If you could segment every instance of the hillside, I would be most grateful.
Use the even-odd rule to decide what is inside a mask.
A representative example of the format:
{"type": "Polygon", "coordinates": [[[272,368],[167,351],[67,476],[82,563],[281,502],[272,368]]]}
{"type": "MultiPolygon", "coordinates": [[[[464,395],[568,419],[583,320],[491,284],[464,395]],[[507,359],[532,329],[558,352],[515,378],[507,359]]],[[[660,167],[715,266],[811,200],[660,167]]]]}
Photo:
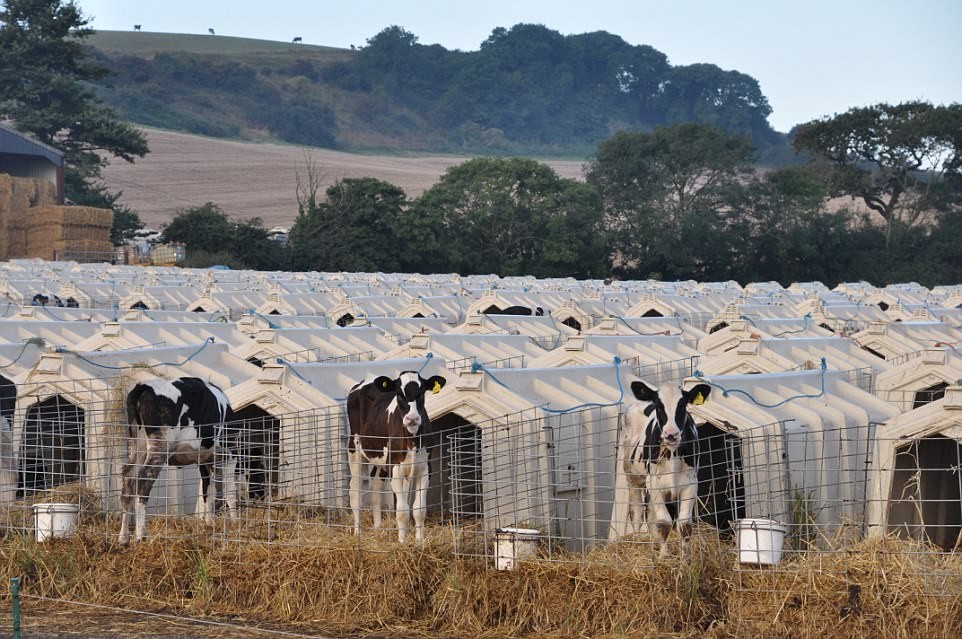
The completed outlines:
{"type": "MultiPolygon", "coordinates": [[[[216,203],[230,216],[237,219],[262,218],[266,227],[278,225],[291,226],[297,215],[296,189],[298,173],[304,180],[308,160],[312,162],[324,188],[337,180],[350,177],[375,177],[400,187],[413,198],[434,184],[447,168],[466,160],[466,156],[427,155],[415,156],[362,155],[316,148],[272,143],[257,143],[217,139],[147,128],[151,152],[133,165],[116,159],[103,172],[109,190],[123,192],[119,201],[139,213],[141,219],[147,226],[158,228],[168,222],[179,209],[202,205],[209,201],[216,203]]],[[[546,161],[562,177],[581,178],[582,162],[575,161],[546,161]]]]}
{"type": "Polygon", "coordinates": [[[647,45],[632,45],[606,31],[565,36],[540,25],[518,25],[494,30],[478,51],[465,52],[418,44],[416,35],[393,26],[369,38],[366,46],[351,50],[229,37],[135,32],[97,32],[88,41],[92,57],[112,71],[109,83],[98,88],[102,98],[121,118],[141,125],[219,138],[289,143],[344,151],[468,155],[515,155],[581,159],[592,153],[599,143],[621,129],[646,129],[681,121],[708,122],[727,132],[750,137],[764,162],[776,164],[786,151],[784,136],[772,130],[767,121],[771,109],[755,78],[710,64],[672,66],[664,54],[647,45]]]}

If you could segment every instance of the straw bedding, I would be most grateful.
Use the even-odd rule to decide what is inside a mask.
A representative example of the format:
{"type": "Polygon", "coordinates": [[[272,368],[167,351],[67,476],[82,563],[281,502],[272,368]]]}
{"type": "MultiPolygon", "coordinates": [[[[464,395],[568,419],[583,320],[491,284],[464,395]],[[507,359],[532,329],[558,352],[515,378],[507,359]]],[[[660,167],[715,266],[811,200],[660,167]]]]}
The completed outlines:
{"type": "MultiPolygon", "coordinates": [[[[480,535],[470,536],[442,524],[430,528],[426,545],[398,544],[388,530],[353,537],[346,527],[280,531],[298,538],[296,543],[217,541],[200,521],[190,518],[161,522],[168,536],[125,547],[117,544],[103,514],[97,514],[93,503],[81,503],[82,519],[74,537],[37,543],[11,525],[0,547],[3,578],[21,577],[26,613],[42,608],[48,624],[62,617],[69,625],[71,605],[51,599],[100,605],[111,624],[123,626],[125,636],[153,636],[179,616],[231,624],[233,636],[242,636],[236,626],[283,629],[287,632],[395,636],[550,637],[826,637],[877,638],[957,637],[962,624],[962,555],[933,553],[914,542],[885,539],[860,542],[841,552],[792,555],[775,568],[740,568],[730,544],[705,533],[696,537],[691,565],[674,558],[653,565],[650,544],[608,543],[584,556],[553,551],[503,573],[486,566],[480,535]],[[163,619],[118,616],[115,607],[171,615],[163,619]]],[[[206,629],[198,636],[218,636],[219,626],[206,629]]]]}

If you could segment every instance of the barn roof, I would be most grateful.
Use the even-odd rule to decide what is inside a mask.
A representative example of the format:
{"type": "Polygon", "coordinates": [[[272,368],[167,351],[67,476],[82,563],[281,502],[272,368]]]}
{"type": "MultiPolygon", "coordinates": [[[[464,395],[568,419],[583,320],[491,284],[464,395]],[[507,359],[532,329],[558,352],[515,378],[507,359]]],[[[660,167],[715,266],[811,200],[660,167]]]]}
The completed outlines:
{"type": "MultiPolygon", "coordinates": [[[[64,156],[63,152],[38,140],[30,135],[20,132],[0,122],[0,155],[20,155],[41,157],[56,167],[62,167],[64,162],[64,156]]],[[[5,165],[0,161],[0,168],[5,165]]]]}

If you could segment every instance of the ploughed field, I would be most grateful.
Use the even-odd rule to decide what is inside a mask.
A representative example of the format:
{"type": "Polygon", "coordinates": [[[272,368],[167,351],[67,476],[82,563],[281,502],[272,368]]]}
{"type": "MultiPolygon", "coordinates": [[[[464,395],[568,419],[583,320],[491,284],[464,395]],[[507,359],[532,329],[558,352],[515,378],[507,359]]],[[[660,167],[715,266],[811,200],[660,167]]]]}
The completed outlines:
{"type": "MultiPolygon", "coordinates": [[[[341,179],[371,177],[386,181],[403,189],[409,198],[414,198],[436,183],[447,169],[471,158],[461,156],[417,156],[361,155],[308,147],[278,144],[231,141],[145,128],[151,153],[133,164],[115,158],[103,171],[105,183],[111,192],[123,191],[118,202],[137,212],[147,227],[161,228],[180,210],[214,202],[231,218],[242,220],[260,216],[266,228],[292,225],[297,215],[297,183],[307,184],[309,164],[319,184],[318,193],[322,196],[328,186],[341,179]]],[[[572,160],[545,161],[562,177],[581,179],[583,162],[572,160]]]]}

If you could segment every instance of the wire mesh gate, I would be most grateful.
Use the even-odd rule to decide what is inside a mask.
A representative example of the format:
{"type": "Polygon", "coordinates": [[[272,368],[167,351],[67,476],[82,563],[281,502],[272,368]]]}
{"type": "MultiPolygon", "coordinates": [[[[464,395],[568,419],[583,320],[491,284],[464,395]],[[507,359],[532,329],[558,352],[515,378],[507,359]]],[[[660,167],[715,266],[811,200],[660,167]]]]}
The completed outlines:
{"type": "MultiPolygon", "coordinates": [[[[776,572],[806,553],[841,553],[868,535],[893,535],[920,542],[917,553],[958,553],[962,531],[962,448],[957,440],[941,435],[906,441],[887,441],[883,425],[869,424],[815,430],[786,421],[740,429],[735,425],[700,424],[699,512],[695,549],[722,546],[737,557],[736,523],[747,518],[771,519],[785,525],[784,560],[766,569],[776,572]],[[887,445],[893,451],[889,459],[878,458],[887,445]]],[[[451,417],[439,419],[438,433],[427,439],[432,469],[428,494],[429,532],[455,529],[466,539],[461,552],[490,558],[493,537],[500,528],[537,529],[549,560],[579,561],[599,548],[612,547],[608,557],[619,558],[618,548],[643,547],[654,566],[658,554],[643,528],[639,534],[613,535],[612,530],[628,527],[616,518],[620,496],[616,489],[619,418],[596,408],[553,414],[537,408],[475,424],[451,417]]],[[[239,409],[245,432],[237,458],[241,503],[238,519],[220,517],[212,530],[196,520],[200,480],[196,467],[164,468],[148,503],[151,536],[162,538],[211,533],[224,542],[298,545],[351,526],[347,503],[347,424],[342,406],[285,414],[272,414],[258,406],[239,409]]],[[[81,505],[81,521],[98,526],[111,538],[119,527],[120,472],[125,459],[126,427],[123,417],[123,377],[20,385],[11,429],[0,436],[0,502],[7,528],[33,534],[32,504],[65,501],[81,505]]]]}

